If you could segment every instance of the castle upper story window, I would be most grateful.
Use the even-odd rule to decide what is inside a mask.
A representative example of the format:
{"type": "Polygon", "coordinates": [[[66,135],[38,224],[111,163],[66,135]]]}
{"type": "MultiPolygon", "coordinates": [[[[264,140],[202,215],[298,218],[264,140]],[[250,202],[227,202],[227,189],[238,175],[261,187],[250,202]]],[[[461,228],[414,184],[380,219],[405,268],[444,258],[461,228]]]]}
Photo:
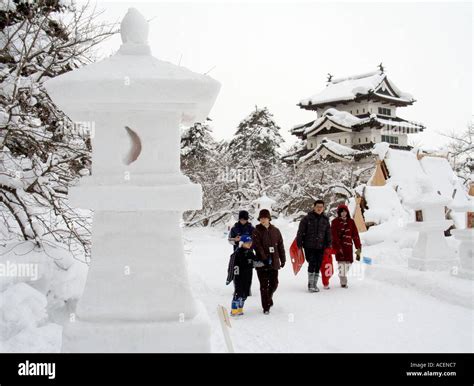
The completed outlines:
{"type": "Polygon", "coordinates": [[[379,107],[378,109],[378,113],[382,115],[392,116],[391,115],[391,109],[382,107],[379,107]]]}
{"type": "Polygon", "coordinates": [[[398,144],[398,137],[394,136],[384,135],[381,136],[381,141],[384,142],[386,142],[390,144],[398,144]]]}

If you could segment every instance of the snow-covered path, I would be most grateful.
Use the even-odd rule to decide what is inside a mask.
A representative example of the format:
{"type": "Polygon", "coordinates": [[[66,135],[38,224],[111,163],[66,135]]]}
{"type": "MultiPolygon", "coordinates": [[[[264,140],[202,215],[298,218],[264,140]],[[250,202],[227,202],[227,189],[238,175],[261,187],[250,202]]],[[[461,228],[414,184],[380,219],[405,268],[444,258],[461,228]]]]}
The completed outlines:
{"type": "MultiPolygon", "coordinates": [[[[248,298],[245,307],[245,315],[232,320],[231,335],[236,352],[473,352],[473,310],[453,305],[419,293],[414,290],[395,286],[361,276],[349,279],[349,289],[339,288],[337,274],[331,278],[331,289],[312,294],[306,292],[306,265],[295,278],[290,261],[280,273],[280,285],[274,296],[275,305],[268,316],[261,313],[258,279],[255,274],[252,288],[253,296],[248,298]]],[[[214,352],[225,352],[225,347],[216,311],[217,304],[221,304],[229,309],[232,295],[232,285],[225,286],[226,269],[231,248],[221,230],[200,228],[202,229],[185,229],[185,236],[191,252],[187,259],[193,288],[196,298],[203,302],[212,320],[212,344],[214,352]]],[[[288,248],[296,229],[281,229],[285,239],[285,247],[288,248]]]]}

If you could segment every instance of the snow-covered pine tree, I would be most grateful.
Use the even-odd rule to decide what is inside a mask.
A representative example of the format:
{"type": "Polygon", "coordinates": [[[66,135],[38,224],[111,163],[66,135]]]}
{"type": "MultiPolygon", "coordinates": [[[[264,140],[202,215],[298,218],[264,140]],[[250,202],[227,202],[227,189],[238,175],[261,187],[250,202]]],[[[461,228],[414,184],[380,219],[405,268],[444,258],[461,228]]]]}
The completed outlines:
{"type": "Polygon", "coordinates": [[[222,147],[212,136],[212,130],[207,124],[195,123],[194,125],[184,130],[181,137],[181,168],[184,174],[188,176],[193,182],[201,185],[203,190],[203,204],[201,210],[193,211],[188,211],[184,213],[184,220],[186,225],[212,225],[214,220],[219,221],[221,205],[219,201],[222,187],[220,182],[219,152],[222,147]]]}
{"type": "Polygon", "coordinates": [[[214,160],[216,153],[218,144],[212,136],[212,129],[207,124],[195,123],[194,125],[184,130],[184,131],[181,137],[181,168],[186,171],[188,170],[192,172],[203,167],[214,160]]]}
{"type": "Polygon", "coordinates": [[[66,197],[68,186],[90,167],[90,144],[88,132],[72,122],[51,102],[42,85],[45,80],[59,75],[91,61],[94,47],[115,32],[116,26],[95,23],[97,12],[86,5],[76,6],[73,2],[60,0],[41,0],[35,1],[5,0],[0,9],[0,213],[0,238],[10,238],[14,235],[21,239],[34,241],[38,246],[48,242],[65,244],[72,250],[79,247],[79,254],[87,253],[89,242],[89,215],[69,208],[66,197]]]}
{"type": "Polygon", "coordinates": [[[238,161],[243,158],[249,158],[258,162],[272,163],[280,159],[279,148],[284,141],[279,132],[280,128],[273,119],[273,116],[266,107],[260,109],[256,106],[254,111],[247,116],[244,120],[240,122],[234,136],[229,144],[229,154],[234,161],[238,161]]]}

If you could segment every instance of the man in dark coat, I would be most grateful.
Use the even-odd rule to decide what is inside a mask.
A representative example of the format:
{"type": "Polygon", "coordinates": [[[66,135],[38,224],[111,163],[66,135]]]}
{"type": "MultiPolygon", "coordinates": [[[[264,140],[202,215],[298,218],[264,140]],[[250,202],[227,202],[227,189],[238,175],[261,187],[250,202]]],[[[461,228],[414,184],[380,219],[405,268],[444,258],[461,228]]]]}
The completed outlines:
{"type": "Polygon", "coordinates": [[[256,269],[260,284],[261,301],[264,314],[269,314],[270,307],[273,307],[273,295],[278,286],[278,270],[284,267],[286,260],[285,252],[282,235],[278,228],[277,228],[270,223],[271,219],[270,211],[262,209],[259,214],[258,220],[261,223],[256,226],[252,236],[257,257],[257,259],[264,262],[264,266],[256,269]]]}
{"type": "Polygon", "coordinates": [[[325,249],[331,247],[331,230],[329,218],[324,212],[324,201],[318,200],[314,202],[313,210],[306,215],[300,222],[297,234],[297,244],[299,248],[304,248],[305,256],[308,263],[308,290],[311,292],[319,292],[317,285],[321,265],[325,249]]]}
{"type": "Polygon", "coordinates": [[[347,274],[353,262],[353,242],[357,250],[356,251],[356,258],[359,262],[361,253],[361,244],[358,231],[355,222],[351,217],[347,205],[342,204],[337,207],[337,217],[331,222],[332,240],[332,247],[336,252],[336,259],[338,263],[339,276],[341,287],[348,288],[347,281],[347,274]]]}

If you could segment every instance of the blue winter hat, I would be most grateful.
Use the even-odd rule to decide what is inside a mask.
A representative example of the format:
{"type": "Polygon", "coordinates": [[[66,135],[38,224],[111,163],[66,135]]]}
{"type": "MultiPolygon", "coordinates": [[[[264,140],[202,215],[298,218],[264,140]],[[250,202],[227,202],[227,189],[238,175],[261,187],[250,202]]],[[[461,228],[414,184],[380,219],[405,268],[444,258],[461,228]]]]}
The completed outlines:
{"type": "Polygon", "coordinates": [[[240,239],[241,242],[245,243],[252,242],[252,240],[251,236],[247,235],[243,235],[240,239]]]}

